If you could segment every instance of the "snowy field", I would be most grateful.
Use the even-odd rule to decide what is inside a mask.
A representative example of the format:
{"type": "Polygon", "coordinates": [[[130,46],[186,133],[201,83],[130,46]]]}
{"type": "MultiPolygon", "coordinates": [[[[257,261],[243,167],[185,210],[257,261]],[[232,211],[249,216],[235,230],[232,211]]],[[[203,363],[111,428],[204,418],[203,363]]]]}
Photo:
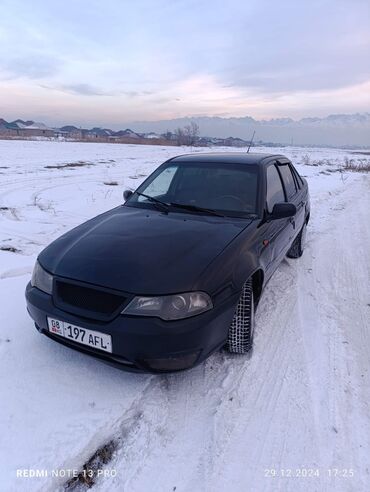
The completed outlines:
{"type": "MultiPolygon", "coordinates": [[[[365,158],[339,149],[257,149],[285,153],[308,180],[311,193],[311,216],[307,248],[301,260],[284,260],[265,291],[258,309],[254,352],[252,358],[218,353],[198,368],[180,374],[155,376],[125,373],[58,344],[37,333],[25,309],[24,291],[38,253],[52,240],[79,223],[122,202],[122,190],[135,187],[165,159],[192,149],[146,146],[55,142],[0,141],[0,491],[63,491],[68,483],[67,470],[79,470],[103,446],[110,443],[115,450],[103,468],[108,476],[99,476],[91,490],[98,491],[156,492],[337,491],[368,491],[370,484],[370,174],[337,171],[347,159],[365,158]],[[34,469],[45,476],[27,478],[34,469]]],[[[67,490],[86,490],[86,486],[68,484],[67,490]]]]}

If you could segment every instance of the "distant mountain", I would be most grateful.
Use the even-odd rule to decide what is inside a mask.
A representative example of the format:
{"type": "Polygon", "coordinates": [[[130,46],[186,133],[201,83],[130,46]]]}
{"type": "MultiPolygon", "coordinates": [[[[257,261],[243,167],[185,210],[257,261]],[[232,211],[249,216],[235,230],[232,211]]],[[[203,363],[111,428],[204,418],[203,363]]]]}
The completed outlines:
{"type": "Polygon", "coordinates": [[[336,127],[341,126],[345,127],[350,126],[356,126],[360,127],[364,125],[366,126],[370,126],[370,113],[359,113],[355,114],[336,114],[330,115],[324,118],[304,118],[296,122],[301,125],[323,126],[327,126],[336,127]]]}
{"type": "Polygon", "coordinates": [[[133,122],[129,125],[140,132],[158,132],[173,131],[177,128],[188,125],[191,120],[199,125],[201,135],[210,135],[222,138],[230,136],[246,139],[250,139],[252,134],[256,131],[255,139],[277,143],[304,145],[370,146],[370,113],[357,113],[355,114],[335,114],[322,118],[303,118],[297,121],[290,118],[281,118],[266,120],[256,120],[250,116],[225,118],[219,117],[190,117],[148,122],[133,122]]]}
{"type": "Polygon", "coordinates": [[[177,140],[173,132],[178,128],[182,128],[193,121],[199,125],[200,141],[206,143],[230,143],[237,146],[249,141],[255,131],[254,142],[262,143],[274,146],[278,144],[299,145],[327,145],[343,147],[347,146],[370,147],[370,112],[351,114],[333,114],[324,118],[314,117],[308,117],[297,120],[289,118],[277,118],[266,120],[256,120],[250,116],[225,118],[221,117],[190,117],[167,120],[134,122],[124,130],[112,130],[108,128],[95,127],[91,129],[83,129],[71,124],[58,128],[51,129],[44,124],[30,120],[26,121],[20,119],[10,122],[0,118],[0,134],[24,134],[28,131],[36,136],[38,130],[40,135],[54,135],[77,139],[84,139],[105,138],[110,141],[118,138],[147,139],[164,139],[177,140]]]}

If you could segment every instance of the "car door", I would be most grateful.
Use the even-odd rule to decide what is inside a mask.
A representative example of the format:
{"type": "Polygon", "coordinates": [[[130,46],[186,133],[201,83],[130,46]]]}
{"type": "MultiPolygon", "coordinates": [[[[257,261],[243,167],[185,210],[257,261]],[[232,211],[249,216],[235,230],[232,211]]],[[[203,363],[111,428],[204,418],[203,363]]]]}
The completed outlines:
{"type": "Polygon", "coordinates": [[[294,204],[297,209],[296,215],[290,219],[291,224],[288,248],[302,228],[305,218],[305,198],[302,183],[299,182],[295,174],[291,164],[287,159],[282,161],[278,161],[278,168],[283,182],[286,198],[287,201],[294,204]]]}
{"type": "MultiPolygon", "coordinates": [[[[264,255],[265,269],[267,276],[271,275],[278,265],[286,252],[292,232],[293,227],[291,218],[284,218],[275,220],[268,220],[264,222],[262,233],[263,237],[263,243],[265,247],[264,255]]],[[[266,168],[266,202],[265,209],[267,218],[271,213],[274,205],[278,203],[286,202],[286,196],[282,181],[281,176],[278,170],[278,163],[273,161],[266,168]]]]}

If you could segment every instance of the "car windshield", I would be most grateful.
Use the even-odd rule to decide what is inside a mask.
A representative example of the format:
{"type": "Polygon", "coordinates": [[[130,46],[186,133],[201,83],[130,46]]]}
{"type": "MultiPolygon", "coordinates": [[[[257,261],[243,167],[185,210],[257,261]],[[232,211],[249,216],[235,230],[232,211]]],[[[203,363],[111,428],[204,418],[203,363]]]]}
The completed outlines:
{"type": "Polygon", "coordinates": [[[203,213],[215,213],[227,216],[242,217],[256,215],[257,209],[258,167],[251,165],[228,163],[171,162],[158,168],[137,190],[126,203],[125,205],[148,208],[166,208],[170,210],[175,209],[180,212],[203,213]],[[176,208],[176,204],[189,206],[176,208]]]}

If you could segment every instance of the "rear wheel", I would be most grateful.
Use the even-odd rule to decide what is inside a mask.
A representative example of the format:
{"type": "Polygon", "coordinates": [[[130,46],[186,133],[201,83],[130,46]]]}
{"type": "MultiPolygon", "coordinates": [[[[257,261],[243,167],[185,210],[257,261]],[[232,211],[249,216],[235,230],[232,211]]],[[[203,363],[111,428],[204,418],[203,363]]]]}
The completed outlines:
{"type": "Polygon", "coordinates": [[[306,238],[306,234],[307,226],[306,222],[305,222],[300,232],[292,244],[289,250],[288,251],[287,256],[290,258],[298,258],[302,256],[304,250],[306,238]]]}
{"type": "Polygon", "coordinates": [[[243,354],[251,350],[253,342],[254,326],[254,301],[252,281],[253,280],[249,279],[244,284],[229,331],[228,335],[227,348],[229,352],[243,354]]]}

